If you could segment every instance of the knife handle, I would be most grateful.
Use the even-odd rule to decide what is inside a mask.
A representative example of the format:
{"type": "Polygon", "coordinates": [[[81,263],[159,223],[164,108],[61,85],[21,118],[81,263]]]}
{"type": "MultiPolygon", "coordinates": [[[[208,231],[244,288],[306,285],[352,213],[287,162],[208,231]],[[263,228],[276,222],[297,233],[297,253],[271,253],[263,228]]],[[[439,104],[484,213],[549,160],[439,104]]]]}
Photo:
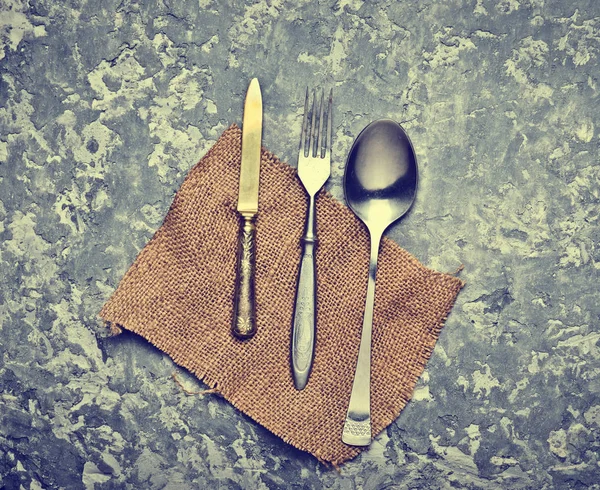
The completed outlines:
{"type": "Polygon", "coordinates": [[[305,389],[311,371],[314,355],[316,323],[316,275],[315,252],[317,244],[315,225],[315,201],[314,196],[310,196],[305,234],[302,238],[303,249],[297,286],[293,317],[292,348],[292,371],[294,383],[297,390],[305,389]]]}
{"type": "Polygon", "coordinates": [[[250,339],[256,332],[255,303],[254,281],[255,275],[255,214],[246,214],[242,214],[243,224],[239,238],[236,281],[232,328],[233,335],[240,339],[250,339]]]}

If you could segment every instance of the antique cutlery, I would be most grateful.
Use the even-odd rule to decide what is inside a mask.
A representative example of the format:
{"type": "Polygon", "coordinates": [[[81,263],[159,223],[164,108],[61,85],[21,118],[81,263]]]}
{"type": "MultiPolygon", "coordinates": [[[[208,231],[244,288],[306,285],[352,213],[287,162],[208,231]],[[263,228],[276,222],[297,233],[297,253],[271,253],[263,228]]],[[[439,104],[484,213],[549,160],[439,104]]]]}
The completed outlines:
{"type": "Polygon", "coordinates": [[[241,339],[247,339],[253,336],[256,331],[254,281],[255,271],[255,222],[258,212],[258,201],[261,151],[262,123],[262,97],[258,80],[254,78],[250,82],[245,101],[242,131],[242,155],[237,210],[242,217],[243,223],[239,239],[234,307],[233,313],[232,334],[241,339]]]}
{"type": "Polygon", "coordinates": [[[370,373],[371,341],[375,286],[378,252],[382,236],[387,227],[407,213],[416,196],[418,171],[415,153],[410,140],[400,125],[390,120],[377,120],[366,127],[356,139],[349,154],[344,177],[344,190],[348,205],[367,227],[371,242],[367,295],[358,357],[349,405],[342,436],[342,441],[350,445],[363,446],[369,445],[371,440],[370,393],[370,373]]]}
{"type": "Polygon", "coordinates": [[[298,161],[298,175],[309,197],[305,229],[302,239],[302,256],[299,271],[293,317],[292,350],[292,368],[293,378],[296,389],[301,390],[305,388],[312,367],[316,334],[316,278],[315,251],[317,246],[316,219],[316,210],[315,205],[316,195],[330,176],[332,117],[332,91],[330,91],[328,104],[326,137],[323,143],[324,111],[324,91],[322,91],[320,103],[318,108],[316,92],[313,92],[313,100],[310,127],[308,114],[309,92],[307,87],[298,161]]]}

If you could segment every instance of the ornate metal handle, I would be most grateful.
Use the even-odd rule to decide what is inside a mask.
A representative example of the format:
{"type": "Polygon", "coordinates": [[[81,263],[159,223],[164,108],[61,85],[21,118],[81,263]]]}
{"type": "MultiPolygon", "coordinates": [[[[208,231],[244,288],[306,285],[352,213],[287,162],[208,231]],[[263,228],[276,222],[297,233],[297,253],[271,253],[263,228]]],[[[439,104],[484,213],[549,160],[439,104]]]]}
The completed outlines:
{"type": "Polygon", "coordinates": [[[306,386],[313,362],[316,324],[316,268],[314,255],[317,243],[315,224],[315,197],[310,195],[305,232],[302,238],[303,251],[298,279],[293,319],[292,348],[292,373],[296,389],[301,390],[306,386]]]}
{"type": "Polygon", "coordinates": [[[293,324],[292,351],[292,368],[295,387],[300,391],[306,386],[311,369],[314,355],[314,349],[316,314],[315,303],[316,291],[314,251],[315,247],[315,241],[305,241],[303,255],[301,263],[294,311],[293,324]]]}
{"type": "Polygon", "coordinates": [[[251,214],[242,214],[243,220],[243,225],[240,236],[238,254],[236,283],[233,315],[232,332],[235,336],[241,339],[247,339],[252,337],[256,331],[254,282],[255,270],[255,215],[251,214]]]}

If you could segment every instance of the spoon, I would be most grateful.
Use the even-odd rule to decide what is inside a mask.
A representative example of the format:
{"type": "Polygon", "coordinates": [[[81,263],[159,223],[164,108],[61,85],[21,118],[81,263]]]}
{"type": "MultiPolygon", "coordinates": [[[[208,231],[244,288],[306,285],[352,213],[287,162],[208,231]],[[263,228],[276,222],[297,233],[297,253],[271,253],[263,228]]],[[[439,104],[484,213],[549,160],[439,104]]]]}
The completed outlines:
{"type": "Polygon", "coordinates": [[[371,123],[358,135],[350,151],[344,175],[344,189],[347,202],[350,208],[366,226],[369,232],[371,245],[368,284],[360,346],[351,395],[342,437],[344,443],[357,446],[368,446],[371,440],[370,393],[370,377],[371,345],[375,284],[379,246],[383,233],[389,226],[407,213],[415,198],[417,187],[417,165],[415,153],[408,136],[399,124],[391,120],[381,119],[371,123]]]}

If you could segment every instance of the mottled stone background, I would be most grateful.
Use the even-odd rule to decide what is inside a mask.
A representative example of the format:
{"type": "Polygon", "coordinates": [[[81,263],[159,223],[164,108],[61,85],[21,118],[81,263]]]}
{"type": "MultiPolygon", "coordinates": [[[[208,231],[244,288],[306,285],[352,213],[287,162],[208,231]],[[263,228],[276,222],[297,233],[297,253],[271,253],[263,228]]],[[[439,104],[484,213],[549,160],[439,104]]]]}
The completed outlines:
{"type": "MultiPolygon", "coordinates": [[[[473,489],[600,488],[600,349],[598,271],[600,267],[599,116],[600,3],[594,0],[453,0],[449,1],[271,0],[256,2],[204,0],[0,0],[0,488],[113,488],[182,489],[192,488],[473,489]],[[334,165],[328,189],[341,200],[344,161],[354,137],[371,120],[386,116],[400,121],[413,139],[420,165],[421,185],[414,211],[389,234],[427,265],[446,272],[463,265],[466,284],[416,391],[400,418],[363,454],[336,472],[279,440],[216,396],[186,396],[170,377],[175,368],[170,359],[131,333],[109,339],[96,315],[140,249],[157,229],[186,173],[231,122],[241,123],[243,98],[250,77],[261,79],[265,112],[264,145],[295,166],[302,98],[307,84],[335,88],[334,165]]],[[[201,389],[203,385],[186,373],[180,374],[187,389],[201,389]]]]}

